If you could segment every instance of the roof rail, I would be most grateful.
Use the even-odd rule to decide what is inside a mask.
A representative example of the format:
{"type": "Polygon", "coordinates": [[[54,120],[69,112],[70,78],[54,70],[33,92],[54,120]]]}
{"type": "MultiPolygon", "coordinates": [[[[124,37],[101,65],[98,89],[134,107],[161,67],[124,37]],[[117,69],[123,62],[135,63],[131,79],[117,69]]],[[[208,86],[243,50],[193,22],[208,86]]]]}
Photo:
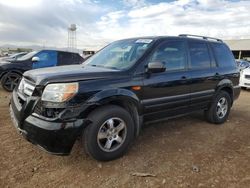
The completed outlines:
{"type": "Polygon", "coordinates": [[[178,36],[184,37],[188,37],[201,38],[205,40],[209,40],[210,39],[215,40],[219,42],[223,42],[221,39],[210,37],[196,35],[186,34],[181,34],[178,36]]]}

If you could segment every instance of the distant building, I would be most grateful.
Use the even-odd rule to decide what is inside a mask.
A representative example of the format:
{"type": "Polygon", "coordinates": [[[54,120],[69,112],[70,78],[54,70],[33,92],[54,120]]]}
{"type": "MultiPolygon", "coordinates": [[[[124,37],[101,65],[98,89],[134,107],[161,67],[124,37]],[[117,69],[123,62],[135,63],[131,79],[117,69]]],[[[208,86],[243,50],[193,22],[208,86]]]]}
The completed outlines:
{"type": "Polygon", "coordinates": [[[85,59],[93,55],[94,53],[95,55],[95,51],[93,50],[83,50],[82,57],[85,59]]]}
{"type": "Polygon", "coordinates": [[[236,59],[245,59],[250,60],[250,39],[238,39],[236,40],[224,40],[225,43],[229,46],[233,53],[236,59]]]}

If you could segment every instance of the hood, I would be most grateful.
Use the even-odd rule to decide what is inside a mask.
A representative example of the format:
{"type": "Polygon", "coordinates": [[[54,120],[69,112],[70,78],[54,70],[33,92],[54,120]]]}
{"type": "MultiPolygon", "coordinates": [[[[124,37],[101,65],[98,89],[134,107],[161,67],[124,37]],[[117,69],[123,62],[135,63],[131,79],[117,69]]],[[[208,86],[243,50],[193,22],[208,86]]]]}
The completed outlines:
{"type": "Polygon", "coordinates": [[[44,68],[32,70],[28,71],[24,73],[24,77],[25,77],[33,81],[38,85],[45,85],[49,83],[70,82],[87,80],[100,79],[112,76],[114,72],[115,73],[119,73],[121,71],[117,70],[103,68],[80,65],[70,65],[68,66],[61,66],[48,68],[44,68]]]}
{"type": "Polygon", "coordinates": [[[11,62],[4,60],[0,60],[0,67],[2,65],[9,64],[11,62]]]}
{"type": "Polygon", "coordinates": [[[242,71],[243,74],[246,75],[244,74],[250,75],[250,67],[247,68],[243,70],[242,71]]]}
{"type": "Polygon", "coordinates": [[[19,61],[20,60],[8,59],[3,59],[5,60],[0,60],[0,64],[4,64],[15,63],[23,63],[27,62],[27,60],[19,61]]]}

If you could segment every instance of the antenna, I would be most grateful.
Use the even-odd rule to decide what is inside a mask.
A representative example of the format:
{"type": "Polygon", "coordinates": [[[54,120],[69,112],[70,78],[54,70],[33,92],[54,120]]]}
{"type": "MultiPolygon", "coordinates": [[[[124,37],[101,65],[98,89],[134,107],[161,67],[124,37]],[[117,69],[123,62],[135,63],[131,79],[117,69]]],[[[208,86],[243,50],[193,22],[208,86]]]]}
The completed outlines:
{"type": "Polygon", "coordinates": [[[76,38],[76,31],[77,29],[76,24],[71,24],[68,28],[68,48],[70,51],[74,51],[72,50],[76,49],[77,46],[76,41],[77,41],[76,38]]]}

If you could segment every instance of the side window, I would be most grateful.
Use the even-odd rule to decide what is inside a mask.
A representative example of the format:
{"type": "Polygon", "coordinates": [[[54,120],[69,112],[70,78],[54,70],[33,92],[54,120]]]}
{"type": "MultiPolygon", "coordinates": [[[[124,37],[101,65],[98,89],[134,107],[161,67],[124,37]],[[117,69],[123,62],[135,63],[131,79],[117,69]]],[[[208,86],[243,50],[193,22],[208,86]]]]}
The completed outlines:
{"type": "Polygon", "coordinates": [[[73,60],[74,60],[71,53],[63,52],[59,52],[58,57],[58,66],[65,65],[73,64],[74,63],[73,60]]]}
{"type": "Polygon", "coordinates": [[[83,57],[78,54],[76,54],[79,65],[80,64],[84,62],[84,59],[82,58],[83,57]]]}
{"type": "Polygon", "coordinates": [[[41,52],[35,56],[39,57],[40,61],[48,61],[49,59],[49,53],[47,52],[41,52]]]}
{"type": "Polygon", "coordinates": [[[211,67],[211,63],[209,53],[208,47],[207,47],[206,43],[200,42],[189,42],[189,49],[191,64],[191,68],[194,69],[198,69],[207,68],[211,67]]]}
{"type": "Polygon", "coordinates": [[[76,54],[72,54],[73,58],[73,63],[75,64],[79,64],[83,62],[83,61],[80,55],[75,53],[76,54]]]}
{"type": "Polygon", "coordinates": [[[57,52],[55,51],[42,51],[35,55],[36,56],[40,58],[39,62],[36,62],[34,66],[32,67],[39,68],[43,67],[56,66],[57,64],[57,52]]]}
{"type": "Polygon", "coordinates": [[[168,41],[170,42],[165,42],[156,48],[156,49],[150,59],[151,62],[162,62],[165,64],[166,70],[166,71],[179,70],[185,69],[186,63],[186,59],[185,42],[183,41],[168,41]]]}
{"type": "Polygon", "coordinates": [[[215,58],[217,62],[220,67],[235,67],[236,65],[233,54],[232,53],[230,50],[225,44],[221,43],[212,43],[212,47],[215,57],[215,58]]]}

